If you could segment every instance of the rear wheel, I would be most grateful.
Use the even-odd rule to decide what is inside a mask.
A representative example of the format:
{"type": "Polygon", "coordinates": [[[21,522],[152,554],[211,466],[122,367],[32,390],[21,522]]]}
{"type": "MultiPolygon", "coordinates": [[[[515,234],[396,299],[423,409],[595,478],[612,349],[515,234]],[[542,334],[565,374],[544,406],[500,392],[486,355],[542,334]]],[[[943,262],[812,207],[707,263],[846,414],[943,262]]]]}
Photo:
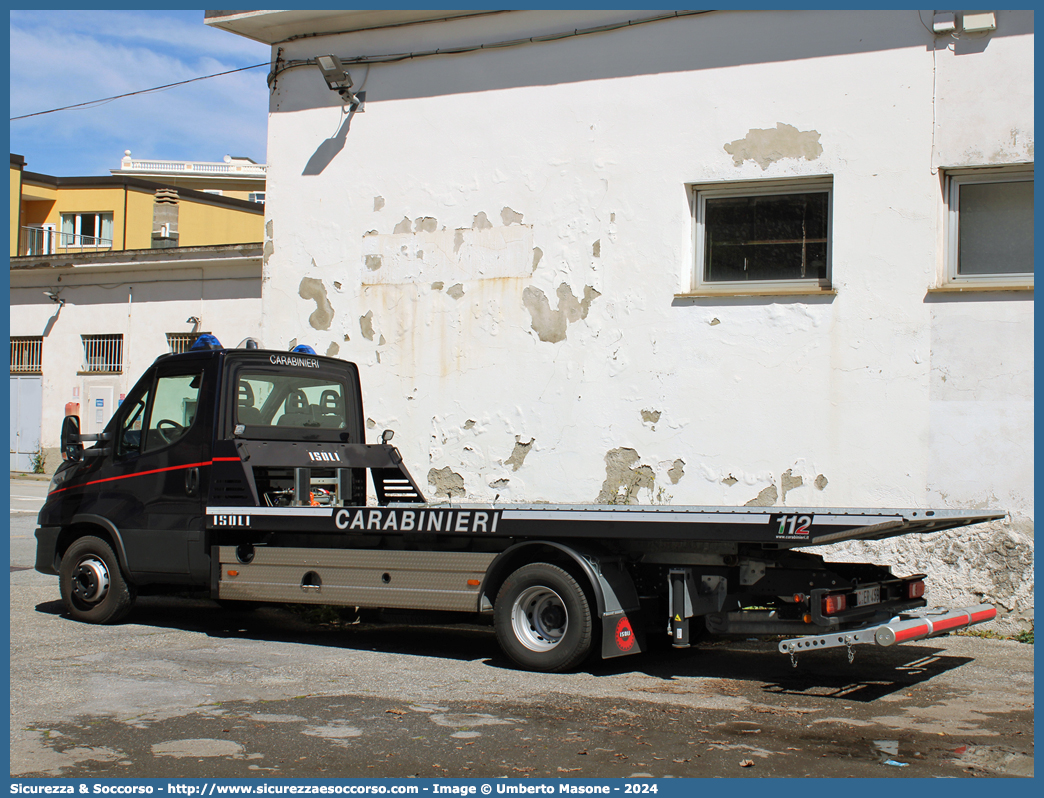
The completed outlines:
{"type": "Polygon", "coordinates": [[[593,623],[589,603],[583,589],[573,577],[560,567],[547,563],[534,563],[520,568],[510,575],[500,589],[494,607],[494,623],[498,642],[505,653],[518,664],[528,669],[549,672],[564,671],[580,663],[590,653],[593,637],[593,623]]]}
{"type": "Polygon", "coordinates": [[[62,559],[59,572],[61,596],[64,604],[71,616],[80,621],[101,624],[112,624],[122,619],[130,609],[133,601],[131,591],[120,570],[118,561],[109,544],[97,537],[90,536],[77,539],[68,549],[62,559]]]}

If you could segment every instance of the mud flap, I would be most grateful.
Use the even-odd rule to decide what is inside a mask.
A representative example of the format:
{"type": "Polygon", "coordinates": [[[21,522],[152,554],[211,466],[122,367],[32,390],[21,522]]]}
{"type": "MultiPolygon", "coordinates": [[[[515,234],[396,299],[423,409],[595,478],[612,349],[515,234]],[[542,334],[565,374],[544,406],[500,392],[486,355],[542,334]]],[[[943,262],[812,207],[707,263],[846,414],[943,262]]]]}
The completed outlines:
{"type": "Polygon", "coordinates": [[[601,621],[602,633],[602,657],[605,659],[639,653],[647,650],[639,600],[632,580],[623,563],[618,560],[605,559],[597,563],[596,571],[604,602],[601,621]]]}
{"type": "Polygon", "coordinates": [[[647,647],[640,609],[602,616],[602,658],[605,659],[643,652],[647,647]]]}

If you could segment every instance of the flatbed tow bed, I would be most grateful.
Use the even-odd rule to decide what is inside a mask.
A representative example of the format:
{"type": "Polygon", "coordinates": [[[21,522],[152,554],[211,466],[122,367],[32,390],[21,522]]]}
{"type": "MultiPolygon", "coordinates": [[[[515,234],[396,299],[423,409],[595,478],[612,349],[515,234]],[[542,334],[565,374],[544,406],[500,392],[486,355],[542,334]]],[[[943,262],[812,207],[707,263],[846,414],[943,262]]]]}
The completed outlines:
{"type": "Polygon", "coordinates": [[[678,540],[757,544],[767,549],[791,549],[859,539],[876,540],[916,533],[925,534],[1003,518],[1004,513],[970,513],[954,510],[824,508],[820,507],[774,508],[769,509],[721,506],[674,506],[515,504],[510,505],[441,503],[420,505],[403,503],[376,507],[261,507],[221,506],[207,508],[208,525],[217,530],[230,522],[214,520],[249,515],[254,530],[317,532],[359,530],[364,532],[413,531],[441,534],[473,534],[492,537],[526,538],[546,536],[573,538],[678,540]]]}
{"type": "Polygon", "coordinates": [[[61,442],[68,459],[56,474],[39,517],[37,571],[58,575],[65,607],[77,620],[112,623],[126,615],[136,594],[202,587],[220,601],[308,603],[363,608],[491,614],[501,648],[521,667],[554,672],[574,667],[589,656],[612,657],[639,653],[658,636],[684,648],[702,630],[725,635],[791,636],[780,652],[865,643],[888,645],[991,620],[997,612],[988,605],[929,614],[923,573],[896,577],[886,565],[832,562],[799,549],[844,541],[929,533],[1003,518],[1003,513],[921,509],[862,509],[464,503],[428,503],[387,433],[379,444],[366,444],[358,369],[343,360],[257,350],[215,349],[159,358],[133,389],[93,448],[84,450],[77,418],[67,417],[61,442]]]}

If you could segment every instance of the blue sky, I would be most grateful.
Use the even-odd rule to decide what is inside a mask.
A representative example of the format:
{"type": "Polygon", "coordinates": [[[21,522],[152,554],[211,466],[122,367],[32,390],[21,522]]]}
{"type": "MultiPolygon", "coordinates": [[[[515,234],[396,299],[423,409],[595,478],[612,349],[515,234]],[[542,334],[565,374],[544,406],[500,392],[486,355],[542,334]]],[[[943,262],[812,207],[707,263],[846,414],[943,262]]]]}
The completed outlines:
{"type": "MultiPolygon", "coordinates": [[[[203,11],[108,11],[10,11],[10,117],[131,92],[269,61],[270,47],[203,24],[203,11]]],[[[26,170],[57,176],[109,175],[129,148],[135,158],[220,161],[227,153],[265,163],[268,102],[267,68],[263,67],[153,93],[117,100],[92,108],[63,111],[10,123],[10,152],[26,157],[26,170]]]]}

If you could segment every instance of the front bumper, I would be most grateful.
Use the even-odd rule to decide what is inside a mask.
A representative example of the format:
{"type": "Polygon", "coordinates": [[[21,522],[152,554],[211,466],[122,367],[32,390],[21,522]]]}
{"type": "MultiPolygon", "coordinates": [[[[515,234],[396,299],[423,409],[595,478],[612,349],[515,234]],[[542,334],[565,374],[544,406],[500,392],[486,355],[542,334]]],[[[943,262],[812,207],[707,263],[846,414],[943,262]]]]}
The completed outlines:
{"type": "Polygon", "coordinates": [[[997,615],[996,608],[987,603],[972,607],[956,609],[937,608],[933,609],[918,609],[902,612],[888,621],[858,628],[818,635],[804,636],[785,640],[779,643],[779,652],[794,654],[802,651],[843,646],[847,648],[859,644],[873,644],[884,647],[941,635],[963,628],[995,619],[997,615]]]}

